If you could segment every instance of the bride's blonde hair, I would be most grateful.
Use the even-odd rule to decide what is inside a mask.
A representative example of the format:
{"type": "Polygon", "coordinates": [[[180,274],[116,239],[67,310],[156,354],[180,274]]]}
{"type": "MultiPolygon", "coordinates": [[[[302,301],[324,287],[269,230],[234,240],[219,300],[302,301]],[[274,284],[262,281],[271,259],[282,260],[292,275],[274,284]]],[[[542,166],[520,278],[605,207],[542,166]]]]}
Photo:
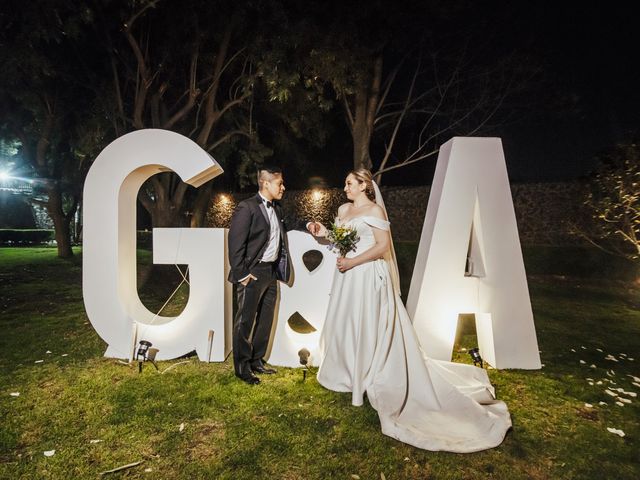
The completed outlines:
{"type": "Polygon", "coordinates": [[[367,169],[363,168],[352,170],[349,174],[353,175],[359,183],[365,183],[365,193],[370,200],[375,201],[375,191],[373,185],[373,177],[371,172],[367,169]]]}

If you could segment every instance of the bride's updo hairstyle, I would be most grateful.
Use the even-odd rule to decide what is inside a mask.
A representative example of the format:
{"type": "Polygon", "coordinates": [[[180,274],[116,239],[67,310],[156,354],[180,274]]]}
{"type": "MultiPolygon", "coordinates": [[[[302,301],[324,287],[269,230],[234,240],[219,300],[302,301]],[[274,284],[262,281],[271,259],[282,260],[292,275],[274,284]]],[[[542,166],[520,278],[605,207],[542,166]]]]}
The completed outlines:
{"type": "Polygon", "coordinates": [[[354,176],[359,183],[365,183],[366,186],[365,191],[366,194],[369,199],[375,202],[375,191],[373,185],[373,177],[371,173],[368,169],[362,168],[350,171],[350,174],[354,176]]]}

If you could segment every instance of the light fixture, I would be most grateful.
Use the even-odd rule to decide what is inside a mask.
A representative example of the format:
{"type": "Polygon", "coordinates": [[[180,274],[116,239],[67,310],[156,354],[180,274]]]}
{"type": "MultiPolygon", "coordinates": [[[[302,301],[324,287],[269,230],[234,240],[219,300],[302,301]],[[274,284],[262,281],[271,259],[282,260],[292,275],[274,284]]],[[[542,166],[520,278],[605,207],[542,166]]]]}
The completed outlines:
{"type": "Polygon", "coordinates": [[[321,200],[323,197],[324,196],[322,191],[317,189],[314,189],[312,192],[312,200],[316,202],[321,200]]]}
{"type": "Polygon", "coordinates": [[[480,365],[480,368],[483,368],[483,360],[479,352],[479,349],[480,348],[477,347],[470,349],[468,353],[471,357],[472,361],[473,359],[474,366],[480,365]]]}
{"type": "Polygon", "coordinates": [[[155,357],[159,350],[156,348],[152,348],[152,343],[145,340],[141,340],[136,354],[136,358],[139,364],[139,373],[141,373],[143,368],[143,363],[147,361],[151,362],[157,370],[159,369],[155,361],[155,357]]]}
{"type": "Polygon", "coordinates": [[[306,380],[306,376],[308,369],[308,364],[310,355],[310,351],[306,348],[303,347],[303,348],[298,351],[299,360],[300,364],[304,367],[303,372],[303,381],[306,380]]]}

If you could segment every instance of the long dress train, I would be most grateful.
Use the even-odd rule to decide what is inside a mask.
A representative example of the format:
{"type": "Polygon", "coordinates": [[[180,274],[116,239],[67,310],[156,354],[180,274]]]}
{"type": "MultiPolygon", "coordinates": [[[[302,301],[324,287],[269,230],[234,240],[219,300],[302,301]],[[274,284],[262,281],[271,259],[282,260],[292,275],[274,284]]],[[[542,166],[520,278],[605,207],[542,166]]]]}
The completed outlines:
{"type": "MultiPolygon", "coordinates": [[[[511,425],[510,415],[504,402],[495,400],[495,393],[485,370],[469,365],[436,360],[426,357],[422,351],[406,309],[394,290],[386,260],[378,259],[355,267],[343,273],[336,270],[326,319],[321,336],[322,359],[317,378],[320,384],[329,389],[340,392],[352,392],[352,403],[357,406],[362,405],[365,392],[370,403],[379,415],[383,433],[404,442],[423,449],[456,452],[472,452],[491,448],[500,444],[511,425]]],[[[360,238],[357,251],[349,253],[348,257],[362,253],[375,244],[372,228],[389,230],[389,222],[370,216],[360,216],[345,222],[358,231],[360,238]]]]}

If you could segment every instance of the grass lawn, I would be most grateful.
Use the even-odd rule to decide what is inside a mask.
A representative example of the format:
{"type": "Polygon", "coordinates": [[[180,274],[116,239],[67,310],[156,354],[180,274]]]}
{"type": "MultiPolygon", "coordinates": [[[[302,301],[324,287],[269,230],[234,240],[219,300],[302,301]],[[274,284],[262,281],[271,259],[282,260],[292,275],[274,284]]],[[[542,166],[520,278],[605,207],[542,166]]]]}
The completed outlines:
{"type": "MultiPolygon", "coordinates": [[[[508,479],[640,479],[640,398],[617,391],[640,393],[640,362],[640,290],[629,281],[631,268],[585,252],[528,249],[525,254],[543,367],[540,371],[488,371],[500,398],[508,403],[514,425],[500,448],[465,455],[418,450],[381,435],[377,415],[369,406],[351,407],[349,394],[333,393],[320,387],[313,376],[303,383],[300,370],[282,368],[256,388],[235,380],[231,362],[204,364],[195,357],[160,363],[160,371],[184,361],[162,374],[147,366],[141,375],[136,368],[102,356],[106,347],[87,320],[82,302],[80,255],[69,261],[57,259],[53,248],[1,248],[0,257],[0,479],[44,479],[97,478],[100,472],[141,460],[141,465],[106,477],[163,479],[266,478],[299,479],[351,478],[372,479],[429,478],[440,479],[483,478],[508,479]],[[631,401],[619,406],[605,388],[631,401]],[[624,438],[607,431],[607,427],[624,430],[624,438]],[[604,359],[610,353],[619,361],[604,359]]],[[[141,297],[152,309],[160,306],[173,287],[170,270],[149,270],[149,253],[141,254],[141,297]]],[[[416,245],[397,246],[404,286],[408,285],[416,245]]],[[[171,308],[178,309],[189,293],[183,288],[171,308]]],[[[474,346],[473,333],[465,332],[460,346],[474,346]]],[[[456,360],[468,362],[465,354],[456,354],[456,360]]]]}

